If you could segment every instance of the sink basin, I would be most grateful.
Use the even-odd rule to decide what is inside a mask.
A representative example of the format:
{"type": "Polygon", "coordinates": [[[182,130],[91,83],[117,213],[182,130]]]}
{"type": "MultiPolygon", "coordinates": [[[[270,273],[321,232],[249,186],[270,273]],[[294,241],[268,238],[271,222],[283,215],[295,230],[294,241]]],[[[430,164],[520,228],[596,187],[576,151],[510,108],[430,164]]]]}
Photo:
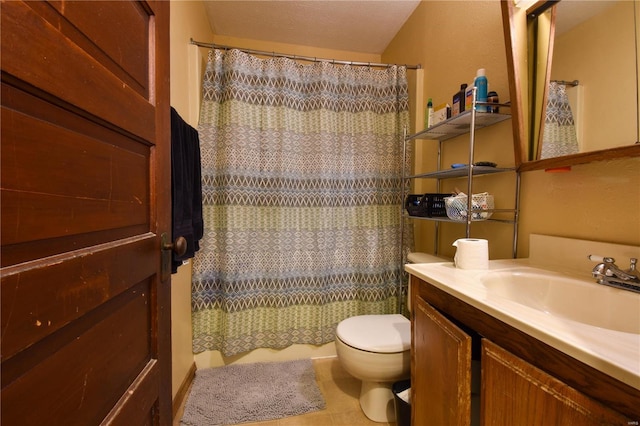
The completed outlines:
{"type": "Polygon", "coordinates": [[[487,296],[495,295],[549,314],[596,327],[628,333],[640,334],[640,294],[613,288],[585,280],[574,278],[551,272],[527,269],[499,271],[492,272],[480,279],[487,292],[487,296]]]}

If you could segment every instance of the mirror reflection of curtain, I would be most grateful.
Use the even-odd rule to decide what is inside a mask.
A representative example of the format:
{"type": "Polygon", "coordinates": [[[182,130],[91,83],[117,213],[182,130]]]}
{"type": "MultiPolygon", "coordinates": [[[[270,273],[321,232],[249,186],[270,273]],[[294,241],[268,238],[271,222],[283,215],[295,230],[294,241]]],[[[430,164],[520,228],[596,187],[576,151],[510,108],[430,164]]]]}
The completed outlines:
{"type": "Polygon", "coordinates": [[[542,145],[539,159],[551,158],[566,155],[578,153],[579,151],[574,120],[565,85],[560,83],[552,82],[549,85],[542,145]]]}
{"type": "Polygon", "coordinates": [[[212,50],[205,71],[199,129],[202,149],[203,205],[205,235],[193,264],[192,295],[193,351],[220,350],[226,357],[258,348],[280,349],[295,344],[323,344],[334,340],[336,324],[349,316],[364,314],[384,314],[397,312],[400,257],[402,130],[409,123],[406,67],[394,66],[382,70],[365,67],[336,65],[325,61],[305,66],[286,58],[261,59],[237,50],[212,50]]]}

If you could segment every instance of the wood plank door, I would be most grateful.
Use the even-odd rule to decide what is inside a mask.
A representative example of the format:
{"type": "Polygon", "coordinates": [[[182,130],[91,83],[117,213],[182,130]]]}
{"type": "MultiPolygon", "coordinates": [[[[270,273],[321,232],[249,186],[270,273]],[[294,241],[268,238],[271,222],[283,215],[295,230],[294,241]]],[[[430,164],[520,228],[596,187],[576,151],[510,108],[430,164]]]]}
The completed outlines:
{"type": "Polygon", "coordinates": [[[171,424],[170,277],[161,274],[161,234],[170,232],[169,1],[2,1],[1,3],[2,90],[1,95],[1,334],[1,424],[6,425],[77,425],[114,424],[132,425],[171,424]]]}

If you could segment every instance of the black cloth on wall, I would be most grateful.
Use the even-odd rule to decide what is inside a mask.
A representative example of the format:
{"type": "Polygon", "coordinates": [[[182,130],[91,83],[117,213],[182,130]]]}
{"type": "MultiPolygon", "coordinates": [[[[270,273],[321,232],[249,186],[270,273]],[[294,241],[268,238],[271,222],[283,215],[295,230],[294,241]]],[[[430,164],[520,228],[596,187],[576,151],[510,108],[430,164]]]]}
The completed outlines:
{"type": "Polygon", "coordinates": [[[172,257],[172,273],[176,273],[178,268],[184,260],[192,258],[199,249],[199,241],[203,236],[202,190],[201,181],[201,166],[200,145],[198,131],[184,121],[173,107],[171,107],[171,180],[172,188],[172,241],[181,236],[187,240],[187,249],[184,255],[178,256],[173,252],[172,257]]]}

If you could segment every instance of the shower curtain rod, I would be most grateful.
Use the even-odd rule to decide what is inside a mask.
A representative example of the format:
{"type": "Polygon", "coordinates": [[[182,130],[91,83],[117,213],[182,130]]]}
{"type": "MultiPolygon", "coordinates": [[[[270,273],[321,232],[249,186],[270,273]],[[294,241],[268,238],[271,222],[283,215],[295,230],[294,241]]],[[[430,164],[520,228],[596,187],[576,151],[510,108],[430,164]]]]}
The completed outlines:
{"type": "MultiPolygon", "coordinates": [[[[369,62],[343,61],[332,59],[325,59],[321,58],[295,55],[250,49],[240,48],[229,46],[201,42],[195,41],[191,38],[189,43],[202,47],[230,50],[228,49],[237,49],[249,54],[253,54],[276,57],[283,57],[296,60],[301,60],[315,62],[329,62],[342,65],[365,66],[387,68],[398,64],[373,63],[369,62]]],[[[421,64],[416,65],[405,65],[407,69],[421,69],[421,64]]]]}
{"type": "Polygon", "coordinates": [[[569,86],[577,86],[579,85],[579,81],[577,80],[570,81],[560,80],[551,80],[551,82],[553,82],[564,85],[569,86]]]}

